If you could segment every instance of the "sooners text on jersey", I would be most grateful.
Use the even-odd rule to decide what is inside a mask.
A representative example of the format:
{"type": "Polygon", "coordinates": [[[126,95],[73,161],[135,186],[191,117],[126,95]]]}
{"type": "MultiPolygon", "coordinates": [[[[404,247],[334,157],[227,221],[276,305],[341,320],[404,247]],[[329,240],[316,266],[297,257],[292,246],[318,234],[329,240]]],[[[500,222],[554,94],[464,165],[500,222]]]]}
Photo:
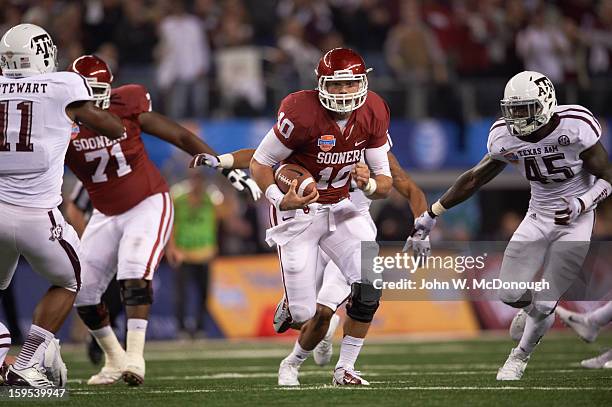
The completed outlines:
{"type": "Polygon", "coordinates": [[[386,144],[389,122],[389,109],[381,97],[369,90],[365,105],[351,113],[343,132],[330,112],[320,104],[317,90],[305,90],[288,95],[282,102],[279,110],[277,123],[273,128],[278,139],[294,152],[283,162],[301,165],[309,171],[317,182],[317,187],[320,197],[318,202],[324,204],[336,203],[348,196],[350,173],[355,163],[360,161],[366,149],[380,147],[386,144]]]}
{"type": "Polygon", "coordinates": [[[130,209],[149,196],[168,191],[168,186],[157,168],[148,157],[141,136],[141,130],[138,118],[140,114],[151,110],[150,98],[145,88],[139,85],[126,85],[112,90],[110,111],[120,117],[126,129],[126,134],[118,140],[110,140],[83,126],[77,136],[71,141],[66,158],[66,163],[72,172],[83,182],[95,209],[106,215],[117,215],[130,209]]]}

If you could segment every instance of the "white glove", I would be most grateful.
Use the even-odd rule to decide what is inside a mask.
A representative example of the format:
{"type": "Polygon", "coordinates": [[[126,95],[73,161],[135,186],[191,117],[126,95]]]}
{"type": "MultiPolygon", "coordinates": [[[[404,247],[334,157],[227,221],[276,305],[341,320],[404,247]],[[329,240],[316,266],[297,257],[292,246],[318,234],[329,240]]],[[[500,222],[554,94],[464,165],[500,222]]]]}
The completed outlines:
{"type": "Polygon", "coordinates": [[[555,212],[554,224],[559,225],[568,225],[575,221],[578,217],[584,210],[584,204],[577,198],[569,198],[571,199],[562,198],[565,203],[565,208],[561,210],[555,212]]]}
{"type": "Polygon", "coordinates": [[[419,231],[415,231],[407,240],[402,250],[403,252],[407,252],[408,250],[412,248],[414,257],[428,257],[431,253],[431,246],[429,236],[422,237],[424,232],[421,230],[419,231]]]}
{"type": "Polygon", "coordinates": [[[256,182],[249,177],[244,171],[239,169],[231,170],[224,169],[222,172],[230,182],[235,189],[242,191],[246,188],[252,197],[255,202],[261,197],[262,193],[256,182]]]}
{"type": "Polygon", "coordinates": [[[434,227],[436,223],[436,219],[429,214],[429,211],[425,211],[416,219],[415,219],[413,236],[416,236],[417,233],[420,232],[421,240],[423,240],[428,237],[431,231],[434,227]]]}
{"type": "Polygon", "coordinates": [[[189,167],[192,168],[199,166],[207,166],[213,168],[217,168],[220,166],[220,162],[219,157],[206,153],[201,153],[194,156],[190,162],[189,167]]]}

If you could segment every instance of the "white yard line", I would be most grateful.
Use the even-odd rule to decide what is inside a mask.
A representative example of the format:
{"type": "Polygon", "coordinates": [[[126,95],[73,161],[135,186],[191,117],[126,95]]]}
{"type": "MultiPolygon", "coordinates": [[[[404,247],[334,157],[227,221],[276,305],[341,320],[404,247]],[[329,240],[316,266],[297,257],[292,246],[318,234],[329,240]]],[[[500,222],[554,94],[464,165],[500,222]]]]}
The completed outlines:
{"type": "MultiPolygon", "coordinates": [[[[347,386],[343,387],[328,385],[320,385],[316,386],[282,387],[255,387],[248,390],[253,392],[284,391],[308,391],[329,390],[331,389],[339,391],[388,391],[392,390],[401,391],[412,391],[416,390],[433,391],[523,391],[527,390],[542,391],[612,391],[611,387],[588,387],[550,386],[506,386],[500,387],[488,386],[484,387],[472,386],[385,386],[378,387],[374,386],[347,386]]],[[[201,393],[216,393],[239,392],[243,393],[245,389],[173,389],[163,390],[142,388],[135,392],[129,390],[111,391],[71,390],[71,395],[79,396],[84,395],[91,395],[98,396],[106,394],[112,395],[129,394],[178,394],[201,393]]]]}
{"type": "MultiPolygon", "coordinates": [[[[268,368],[268,372],[246,373],[229,372],[199,375],[189,375],[185,376],[177,375],[157,376],[147,377],[147,381],[162,381],[166,382],[173,381],[215,380],[224,379],[246,379],[275,378],[278,376],[277,372],[271,372],[268,368]]],[[[472,370],[460,371],[395,371],[391,373],[369,372],[365,374],[366,377],[395,376],[429,376],[468,375],[493,375],[495,370],[487,371],[476,371],[472,370]]],[[[321,369],[319,370],[305,370],[300,372],[300,376],[327,376],[331,377],[331,369],[321,369]]],[[[586,371],[583,369],[542,369],[538,371],[555,374],[561,374],[570,373],[578,371],[586,371]]],[[[69,379],[68,383],[82,384],[86,381],[83,379],[69,379]]],[[[387,382],[377,382],[381,384],[387,382]]]]}

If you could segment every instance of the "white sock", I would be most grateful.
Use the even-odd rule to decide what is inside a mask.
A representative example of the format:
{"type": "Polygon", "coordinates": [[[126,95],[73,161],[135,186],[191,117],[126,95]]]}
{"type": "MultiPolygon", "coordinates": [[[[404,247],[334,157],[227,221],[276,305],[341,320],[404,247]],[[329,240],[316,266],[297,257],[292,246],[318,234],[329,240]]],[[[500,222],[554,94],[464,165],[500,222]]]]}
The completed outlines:
{"type": "Polygon", "coordinates": [[[6,356],[10,348],[11,344],[11,338],[10,333],[6,327],[0,322],[0,367],[2,366],[6,356]]]}
{"type": "Polygon", "coordinates": [[[544,335],[554,323],[555,319],[554,313],[547,315],[545,315],[534,309],[527,315],[525,329],[519,343],[519,349],[527,356],[531,354],[544,335]]]}
{"type": "Polygon", "coordinates": [[[143,357],[144,352],[145,338],[148,321],[144,319],[129,318],[127,322],[127,352],[131,354],[135,354],[143,357]]]}
{"type": "Polygon", "coordinates": [[[290,363],[299,366],[305,361],[312,352],[312,350],[307,351],[303,349],[300,345],[298,340],[296,340],[294,347],[292,351],[286,359],[290,363]]]}
{"type": "Polygon", "coordinates": [[[111,326],[109,325],[96,330],[90,330],[90,331],[105,354],[105,366],[116,367],[120,367],[124,359],[125,352],[118,340],[111,326]]]}
{"type": "Polygon", "coordinates": [[[601,327],[607,325],[612,319],[612,300],[603,306],[590,312],[587,316],[588,321],[593,323],[601,327]]]}
{"type": "Polygon", "coordinates": [[[54,334],[36,325],[32,324],[25,342],[15,362],[15,368],[20,369],[24,369],[32,366],[37,363],[41,362],[45,351],[48,345],[54,338],[54,334]]]}
{"type": "Polygon", "coordinates": [[[364,342],[364,338],[357,338],[347,335],[342,340],[339,359],[336,365],[336,368],[342,367],[347,368],[353,369],[356,361],[364,342]]]}

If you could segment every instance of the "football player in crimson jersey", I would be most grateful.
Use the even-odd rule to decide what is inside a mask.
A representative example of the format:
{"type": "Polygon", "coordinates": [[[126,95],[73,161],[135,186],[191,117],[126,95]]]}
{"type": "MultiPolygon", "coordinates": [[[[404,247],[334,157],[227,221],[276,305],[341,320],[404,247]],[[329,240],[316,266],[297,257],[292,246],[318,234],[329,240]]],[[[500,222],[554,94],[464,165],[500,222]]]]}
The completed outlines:
{"type": "MultiPolygon", "coordinates": [[[[332,359],[332,341],[334,333],[339,323],[339,318],[335,312],[346,300],[350,294],[351,288],[347,283],[345,277],[335,264],[323,253],[319,251],[320,260],[317,266],[317,309],[312,321],[315,328],[314,336],[323,338],[316,346],[313,351],[313,357],[316,364],[323,367],[332,359]]],[[[423,192],[400,165],[393,153],[389,151],[388,156],[393,182],[393,187],[408,200],[413,213],[415,217],[427,209],[427,202],[423,192]]],[[[191,162],[191,166],[208,166],[212,168],[246,168],[249,164],[255,149],[244,149],[214,157],[206,152],[195,156],[191,162]]],[[[300,325],[293,324],[287,308],[287,304],[284,297],[277,307],[273,322],[275,331],[279,333],[285,332],[288,328],[301,329],[300,325]]],[[[376,227],[369,211],[371,202],[360,189],[352,189],[350,193],[350,199],[357,207],[361,213],[369,219],[371,227],[375,230],[376,227]]],[[[297,366],[283,365],[279,370],[278,385],[295,385],[299,384],[297,366]]],[[[410,237],[406,245],[406,250],[411,247],[415,256],[427,256],[430,251],[429,238],[423,239],[416,235],[410,237]]]]}
{"type": "Polygon", "coordinates": [[[361,276],[361,241],[375,241],[369,221],[348,198],[351,179],[372,199],[385,197],[391,188],[392,181],[387,154],[389,147],[387,140],[389,121],[389,111],[385,102],[375,93],[368,90],[365,63],[359,55],[350,49],[338,48],[329,51],[322,57],[316,70],[319,81],[318,89],[302,91],[291,94],[282,101],[278,114],[278,122],[267,134],[256,150],[251,163],[251,173],[270,201],[272,227],[267,231],[266,241],[277,245],[285,289],[285,297],[293,323],[303,323],[299,339],[291,355],[282,362],[281,369],[298,369],[324,335],[310,320],[316,316],[316,270],[320,250],[330,257],[342,272],[351,288],[340,358],[333,375],[333,383],[340,385],[362,385],[369,384],[354,370],[354,365],[378,305],[381,292],[361,276]],[[298,164],[306,168],[317,181],[317,190],[302,198],[296,194],[295,183],[284,195],[275,183],[273,167],[281,162],[298,164]],[[370,177],[369,167],[375,176],[370,177]],[[363,156],[367,164],[361,163],[363,156]]]}
{"type": "MultiPolygon", "coordinates": [[[[157,168],[148,157],[140,133],[145,132],[168,142],[192,155],[204,152],[213,152],[202,140],[181,126],[152,110],[149,94],[143,86],[132,84],[111,89],[112,74],[107,64],[98,57],[86,55],[76,59],[69,69],[84,76],[92,87],[97,103],[120,117],[128,132],[117,141],[112,141],[83,126],[70,144],[66,158],[66,164],[85,186],[94,207],[94,211],[82,235],[83,286],[75,302],[78,313],[105,353],[105,364],[101,371],[89,379],[88,384],[110,384],[122,378],[130,385],[140,385],[146,373],[143,352],[149,309],[153,300],[151,280],[161,258],[172,228],[173,208],[167,185],[157,168]],[[128,318],[126,350],[122,348],[109,324],[108,310],[100,297],[116,272],[128,318]]],[[[247,188],[256,199],[260,190],[244,173],[233,171],[227,176],[238,189],[247,188]]]]}

